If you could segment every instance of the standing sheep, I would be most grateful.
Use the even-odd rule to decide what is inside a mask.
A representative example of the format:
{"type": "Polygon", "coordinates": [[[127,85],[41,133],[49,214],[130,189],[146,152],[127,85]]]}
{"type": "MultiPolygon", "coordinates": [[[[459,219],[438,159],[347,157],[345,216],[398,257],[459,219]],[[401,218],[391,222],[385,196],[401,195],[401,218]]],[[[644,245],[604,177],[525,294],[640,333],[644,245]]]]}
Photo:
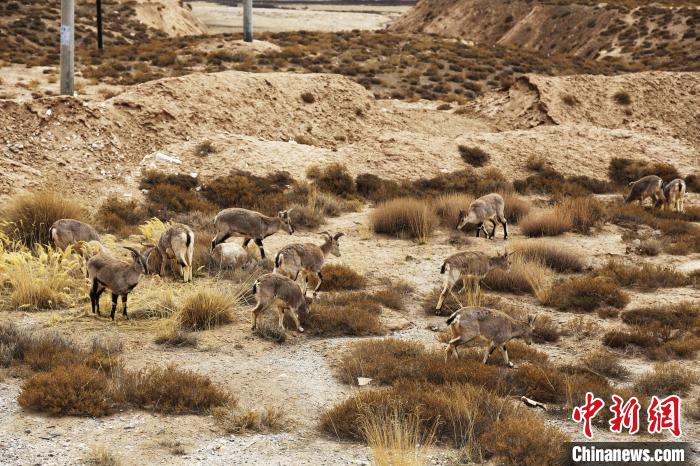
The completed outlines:
{"type": "Polygon", "coordinates": [[[660,203],[665,202],[665,197],[663,191],[663,182],[661,178],[655,175],[648,175],[634,182],[630,182],[631,189],[629,194],[625,199],[625,203],[630,203],[638,200],[640,206],[643,205],[643,201],[647,198],[651,198],[653,205],[659,205],[660,203]]]}
{"type": "Polygon", "coordinates": [[[291,210],[280,211],[276,217],[269,217],[258,212],[240,208],[229,208],[221,211],[217,214],[214,220],[214,224],[218,233],[212,240],[211,246],[212,250],[219,244],[224,242],[233,235],[244,236],[243,247],[246,247],[252,238],[260,250],[261,258],[265,259],[265,252],[263,248],[263,239],[275,233],[281,229],[287,231],[290,235],[294,233],[294,229],[291,223],[290,214],[291,210]]]}
{"type": "Polygon", "coordinates": [[[683,179],[677,178],[666,184],[663,190],[664,197],[663,206],[664,209],[668,208],[677,212],[684,212],[684,200],[686,192],[686,184],[683,179]]]}
{"type": "Polygon", "coordinates": [[[101,242],[100,236],[93,227],[83,222],[73,219],[60,219],[53,223],[49,230],[49,236],[57,249],[65,249],[69,246],[81,241],[86,242],[94,241],[101,242]]]}
{"type": "Polygon", "coordinates": [[[180,274],[183,278],[184,282],[192,281],[192,264],[194,248],[194,234],[190,227],[179,223],[175,223],[167,228],[161,235],[156,248],[159,254],[161,260],[160,265],[160,275],[164,277],[166,261],[176,261],[180,269],[180,274]]]}

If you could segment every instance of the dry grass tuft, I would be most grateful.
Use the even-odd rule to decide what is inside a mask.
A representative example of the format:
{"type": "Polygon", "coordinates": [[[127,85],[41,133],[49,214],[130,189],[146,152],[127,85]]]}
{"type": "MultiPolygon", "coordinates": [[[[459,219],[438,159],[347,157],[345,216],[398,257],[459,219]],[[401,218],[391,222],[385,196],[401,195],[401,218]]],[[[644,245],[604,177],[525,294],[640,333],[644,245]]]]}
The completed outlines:
{"type": "Polygon", "coordinates": [[[234,321],[235,300],[232,301],[231,297],[217,291],[203,290],[198,290],[186,298],[182,305],[174,316],[179,328],[187,330],[208,330],[223,325],[231,323],[234,321]]]}
{"type": "Polygon", "coordinates": [[[357,336],[384,335],[386,331],[379,318],[381,311],[381,306],[374,302],[360,300],[346,305],[326,304],[314,304],[309,315],[304,324],[307,330],[308,334],[328,337],[333,336],[357,336]]]}
{"type": "Polygon", "coordinates": [[[123,462],[104,445],[93,445],[84,459],[85,464],[92,466],[120,466],[123,462]]]}
{"type": "Polygon", "coordinates": [[[121,236],[127,236],[136,232],[137,226],[147,220],[148,216],[146,210],[140,203],[135,200],[129,199],[124,200],[117,196],[110,196],[101,205],[96,215],[96,222],[98,226],[111,233],[121,236]]]}
{"type": "Polygon", "coordinates": [[[433,230],[439,224],[439,219],[429,204],[425,201],[409,198],[399,198],[378,205],[370,216],[370,226],[375,233],[392,235],[401,238],[415,238],[421,243],[426,243],[433,230]]]}
{"type": "Polygon", "coordinates": [[[655,395],[660,397],[670,395],[676,395],[685,396],[690,390],[692,386],[698,382],[698,378],[694,371],[685,367],[681,364],[677,363],[663,363],[656,364],[652,370],[642,374],[635,384],[635,389],[649,396],[655,395]]]}
{"type": "Polygon", "coordinates": [[[228,434],[234,434],[238,435],[250,432],[266,433],[282,431],[286,425],[286,420],[282,409],[276,408],[245,409],[238,406],[237,403],[230,403],[225,406],[214,408],[211,413],[218,425],[228,434]]]}
{"type": "Polygon", "coordinates": [[[522,218],[519,224],[522,233],[526,236],[531,237],[554,236],[560,235],[571,230],[572,226],[571,218],[561,216],[559,212],[554,208],[532,212],[522,218]]]}
{"type": "Polygon", "coordinates": [[[640,266],[631,265],[627,265],[619,261],[611,260],[604,266],[593,271],[594,276],[606,277],[612,280],[622,287],[637,287],[643,290],[654,290],[659,288],[680,287],[691,284],[691,279],[686,275],[670,267],[649,264],[645,263],[640,266]]]}
{"type": "Polygon", "coordinates": [[[347,266],[339,264],[328,264],[323,266],[321,272],[323,279],[321,290],[326,291],[358,290],[366,287],[367,281],[365,277],[359,274],[347,266]]]}
{"type": "Polygon", "coordinates": [[[205,140],[196,145],[194,149],[194,154],[201,157],[205,157],[209,155],[217,152],[217,148],[214,145],[210,140],[205,140]]]}
{"type": "Polygon", "coordinates": [[[581,362],[584,367],[599,375],[607,377],[622,379],[626,378],[629,374],[629,372],[620,362],[619,357],[612,353],[605,351],[598,351],[587,355],[582,358],[581,362]]]}
{"type": "Polygon", "coordinates": [[[566,452],[565,443],[571,440],[561,430],[545,424],[541,418],[525,413],[521,416],[511,416],[495,424],[493,428],[482,438],[482,443],[487,451],[499,460],[499,464],[515,466],[534,466],[546,464],[563,464],[566,460],[566,452]]]}
{"type": "Polygon", "coordinates": [[[509,269],[493,269],[484,277],[483,282],[484,286],[491,290],[496,291],[516,293],[532,293],[541,292],[547,288],[547,285],[551,278],[551,272],[543,265],[539,262],[535,261],[527,261],[517,256],[511,263],[509,269]]]}
{"type": "Polygon", "coordinates": [[[505,203],[504,210],[504,214],[509,223],[518,224],[522,218],[526,217],[530,211],[530,203],[526,200],[516,195],[509,193],[501,193],[505,203]]]}
{"type": "Polygon", "coordinates": [[[38,244],[44,245],[49,244],[49,230],[52,224],[59,219],[70,218],[83,221],[87,220],[86,212],[73,196],[62,195],[53,191],[48,190],[29,194],[16,196],[10,199],[3,212],[3,219],[6,223],[2,224],[2,230],[9,238],[20,242],[32,250],[38,244]]]}
{"type": "Polygon", "coordinates": [[[162,346],[179,348],[184,347],[195,347],[199,344],[196,336],[168,325],[164,330],[157,335],[154,341],[157,344],[162,346]]]}
{"type": "Polygon", "coordinates": [[[563,273],[576,272],[581,272],[585,265],[581,257],[550,241],[538,240],[533,241],[525,241],[517,243],[513,246],[513,251],[525,261],[542,263],[551,269],[555,271],[563,273]]]}
{"type": "Polygon", "coordinates": [[[423,422],[420,416],[413,413],[408,413],[396,406],[387,406],[374,410],[370,409],[365,413],[361,414],[359,419],[362,435],[372,451],[374,463],[378,465],[417,466],[427,464],[426,449],[432,445],[432,432],[422,432],[422,426],[423,422]]]}
{"type": "Polygon", "coordinates": [[[433,199],[431,203],[435,212],[440,219],[441,224],[451,229],[455,229],[457,225],[457,221],[460,210],[466,210],[474,199],[473,195],[452,193],[453,194],[443,194],[433,199]]]}
{"type": "Polygon", "coordinates": [[[353,178],[349,173],[346,166],[338,163],[333,163],[322,168],[313,166],[308,169],[306,174],[309,179],[313,180],[313,184],[321,191],[331,193],[335,195],[347,198],[353,196],[356,192],[355,184],[353,178]]]}
{"type": "Polygon", "coordinates": [[[607,278],[585,276],[572,278],[554,286],[549,292],[543,304],[549,305],[564,311],[576,311],[591,312],[605,305],[620,309],[630,302],[630,297],[615,283],[607,278]]]}

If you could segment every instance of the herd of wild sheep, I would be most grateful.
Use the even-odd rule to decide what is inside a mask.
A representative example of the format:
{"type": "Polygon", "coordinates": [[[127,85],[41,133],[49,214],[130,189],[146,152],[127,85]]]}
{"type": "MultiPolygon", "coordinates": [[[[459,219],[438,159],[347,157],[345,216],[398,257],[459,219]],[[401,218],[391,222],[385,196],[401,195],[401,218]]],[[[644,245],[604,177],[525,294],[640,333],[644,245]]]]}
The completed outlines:
{"type": "MultiPolygon", "coordinates": [[[[164,274],[166,261],[176,262],[185,283],[192,280],[192,262],[194,246],[194,231],[184,224],[171,224],[162,234],[156,246],[151,246],[142,251],[126,246],[133,258],[131,263],[115,258],[102,246],[100,236],[92,226],[74,219],[62,219],[55,222],[48,232],[56,248],[64,249],[71,245],[80,245],[87,258],[87,273],[91,282],[90,295],[92,312],[100,316],[99,299],[104,290],[110,290],[112,299],[111,319],[114,320],[119,296],[122,300],[124,318],[128,319],[127,298],[144,273],[148,273],[148,259],[151,254],[158,254],[161,260],[160,275],[164,274]]],[[[252,330],[256,329],[258,314],[274,306],[278,313],[280,329],[284,329],[284,314],[289,313],[299,332],[305,331],[299,322],[309,311],[309,303],[306,299],[309,276],[314,276],[317,282],[311,300],[315,299],[323,279],[321,268],[330,254],[340,256],[339,240],[344,233],[333,234],[323,231],[324,241],[320,246],[312,243],[293,243],[285,246],[275,255],[273,272],[262,275],[253,284],[256,304],[252,311],[252,330]],[[305,278],[303,287],[297,283],[300,273],[305,278]]],[[[446,356],[459,357],[456,348],[482,336],[490,342],[484,355],[484,363],[495,349],[501,349],[506,365],[511,366],[505,344],[511,339],[520,338],[531,344],[535,317],[529,316],[526,322],[520,322],[502,312],[482,307],[463,307],[451,315],[447,321],[453,336],[446,347],[446,356]]],[[[221,264],[228,257],[246,255],[245,248],[253,239],[264,259],[263,239],[281,230],[294,234],[289,210],[272,217],[242,208],[229,208],[221,211],[213,218],[217,233],[211,243],[211,254],[221,264]],[[225,242],[232,236],[244,237],[242,246],[225,242]]],[[[508,252],[492,257],[477,251],[465,251],[451,255],[443,262],[440,273],[444,275],[444,285],[436,306],[439,315],[447,294],[459,280],[469,277],[482,278],[493,268],[508,269],[510,262],[508,252]]],[[[483,232],[486,238],[493,240],[498,222],[503,226],[504,240],[508,237],[504,200],[498,193],[491,193],[477,199],[458,214],[457,229],[461,231],[468,226],[475,227],[477,238],[483,232]],[[488,220],[493,224],[489,232],[484,225],[488,220]]],[[[629,184],[631,188],[625,199],[626,203],[651,199],[655,207],[666,207],[682,212],[686,186],[682,179],[675,179],[664,186],[660,177],[651,174],[629,184]]]]}

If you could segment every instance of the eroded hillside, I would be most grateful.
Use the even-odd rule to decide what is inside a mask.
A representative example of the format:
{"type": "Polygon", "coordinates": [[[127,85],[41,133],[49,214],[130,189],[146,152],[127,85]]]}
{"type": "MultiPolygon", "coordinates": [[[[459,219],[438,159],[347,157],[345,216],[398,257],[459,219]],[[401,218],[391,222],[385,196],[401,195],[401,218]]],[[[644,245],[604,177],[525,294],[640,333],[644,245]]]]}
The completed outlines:
{"type": "Polygon", "coordinates": [[[634,63],[642,69],[662,64],[667,69],[689,70],[698,69],[700,53],[700,10],[690,2],[685,6],[671,7],[656,3],[631,8],[624,2],[611,2],[607,3],[550,1],[538,2],[491,0],[422,0],[393,24],[391,29],[396,31],[433,33],[483,43],[528,49],[545,53],[563,53],[590,59],[610,57],[622,57],[634,63]]]}

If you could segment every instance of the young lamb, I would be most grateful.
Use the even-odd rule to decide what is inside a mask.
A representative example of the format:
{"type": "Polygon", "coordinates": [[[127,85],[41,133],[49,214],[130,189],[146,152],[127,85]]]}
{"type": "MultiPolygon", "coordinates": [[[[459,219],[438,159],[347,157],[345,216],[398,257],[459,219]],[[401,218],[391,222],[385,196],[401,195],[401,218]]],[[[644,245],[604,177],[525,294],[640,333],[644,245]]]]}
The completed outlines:
{"type": "Polygon", "coordinates": [[[257,279],[253,286],[253,291],[256,297],[256,305],[252,311],[252,330],[257,329],[257,322],[258,314],[264,311],[274,305],[278,313],[280,329],[284,330],[284,313],[288,310],[299,332],[305,331],[300,324],[300,317],[303,319],[309,312],[308,304],[299,286],[288,277],[275,273],[269,273],[263,275],[257,279]]]}
{"type": "Polygon", "coordinates": [[[664,209],[668,208],[680,212],[684,212],[684,200],[686,192],[686,184],[683,179],[677,178],[666,184],[663,190],[665,200],[662,205],[664,209]]]}

